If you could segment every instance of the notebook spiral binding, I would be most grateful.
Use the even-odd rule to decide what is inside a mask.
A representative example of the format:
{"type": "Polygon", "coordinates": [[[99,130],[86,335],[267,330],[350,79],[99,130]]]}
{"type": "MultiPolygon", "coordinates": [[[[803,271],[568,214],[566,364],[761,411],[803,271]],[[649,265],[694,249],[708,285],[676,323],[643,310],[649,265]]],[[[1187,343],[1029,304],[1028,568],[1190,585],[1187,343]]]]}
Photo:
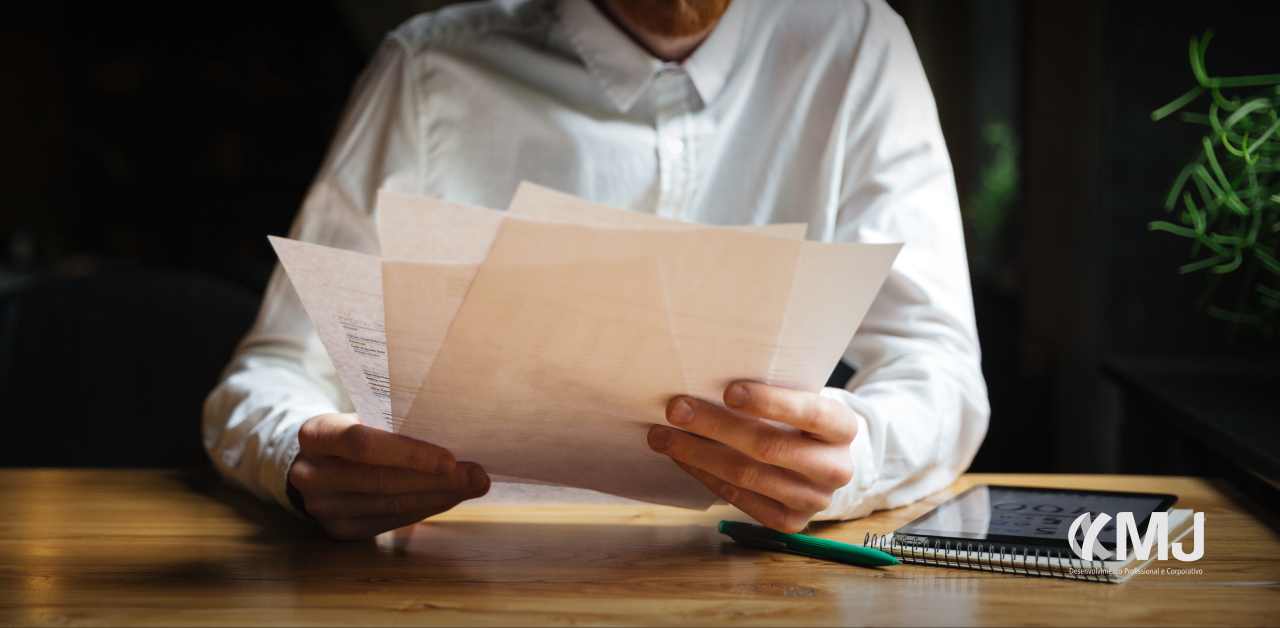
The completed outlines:
{"type": "Polygon", "coordinates": [[[1111,575],[1101,560],[1085,561],[1069,553],[1053,550],[1033,551],[1023,547],[1021,554],[1016,548],[1009,549],[1003,546],[966,543],[963,547],[958,542],[935,540],[931,543],[915,541],[901,542],[896,535],[880,535],[868,533],[864,539],[863,546],[886,552],[906,563],[1030,576],[1063,578],[1083,581],[1108,582],[1111,575]]]}

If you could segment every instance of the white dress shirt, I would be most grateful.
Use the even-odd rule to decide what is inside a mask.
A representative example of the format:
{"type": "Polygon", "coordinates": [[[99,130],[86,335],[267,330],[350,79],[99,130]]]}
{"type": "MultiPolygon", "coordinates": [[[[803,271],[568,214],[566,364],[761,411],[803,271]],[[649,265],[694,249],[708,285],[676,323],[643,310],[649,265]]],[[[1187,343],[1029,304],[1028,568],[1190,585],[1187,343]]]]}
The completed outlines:
{"type": "MultiPolygon", "coordinates": [[[[852,518],[907,504],[949,485],[967,467],[984,437],[989,411],[980,362],[956,191],[931,92],[904,22],[879,0],[736,0],[710,35],[683,64],[662,63],[631,40],[586,0],[528,0],[463,5],[416,17],[389,35],[357,84],[331,148],[291,230],[294,239],[378,255],[376,193],[381,188],[497,209],[505,208],[522,179],[630,211],[717,225],[807,222],[809,240],[905,243],[883,288],[843,356],[858,369],[846,388],[822,391],[857,411],[860,430],[851,447],[856,473],[819,518],[852,518]]],[[[298,451],[297,429],[313,415],[353,410],[289,279],[277,265],[256,322],[205,405],[203,436],[208,453],[227,480],[287,507],[286,475],[298,451]]]]}

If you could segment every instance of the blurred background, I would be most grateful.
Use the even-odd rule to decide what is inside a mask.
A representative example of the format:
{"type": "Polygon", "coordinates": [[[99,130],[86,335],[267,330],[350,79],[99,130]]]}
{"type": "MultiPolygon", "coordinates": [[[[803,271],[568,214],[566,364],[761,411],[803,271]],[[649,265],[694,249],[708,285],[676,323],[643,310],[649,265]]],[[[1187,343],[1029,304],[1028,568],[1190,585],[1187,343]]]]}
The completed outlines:
{"type": "MultiPolygon", "coordinates": [[[[199,405],[252,318],[275,259],[265,236],[285,234],[324,153],[357,74],[385,32],[409,17],[450,3],[431,0],[237,1],[163,6],[50,0],[6,3],[0,8],[0,61],[5,69],[0,106],[0,411],[15,436],[0,443],[0,464],[8,466],[198,466],[206,463],[199,442],[199,405]]],[[[1196,149],[1204,128],[1171,117],[1152,123],[1149,113],[1195,86],[1187,55],[1188,39],[1212,27],[1217,34],[1207,56],[1210,75],[1276,74],[1280,60],[1260,28],[1278,23],[1280,3],[1160,1],[1114,3],[993,0],[892,0],[913,34],[936,98],[962,201],[978,321],[992,406],[990,431],[973,471],[1186,474],[1220,477],[1275,510],[1280,463],[1280,344],[1255,327],[1225,324],[1193,306],[1206,275],[1175,272],[1191,259],[1187,240],[1145,229],[1148,221],[1165,219],[1161,197],[1196,149]]],[[[1188,109],[1204,112],[1207,95],[1188,109]]]]}

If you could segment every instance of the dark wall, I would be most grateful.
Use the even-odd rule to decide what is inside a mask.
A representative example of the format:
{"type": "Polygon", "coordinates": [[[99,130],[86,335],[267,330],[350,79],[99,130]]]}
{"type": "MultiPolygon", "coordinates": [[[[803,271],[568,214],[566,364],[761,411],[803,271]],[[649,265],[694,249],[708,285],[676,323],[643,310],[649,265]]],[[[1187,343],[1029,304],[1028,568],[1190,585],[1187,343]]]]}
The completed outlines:
{"type": "Polygon", "coordinates": [[[284,0],[195,4],[96,3],[53,0],[4,4],[0,11],[0,56],[7,71],[0,106],[6,140],[0,155],[0,189],[6,190],[0,219],[1,281],[33,271],[71,277],[118,266],[161,266],[201,270],[261,291],[274,259],[264,235],[285,233],[322,156],[363,57],[335,7],[327,3],[284,0]]]}
{"type": "MultiPolygon", "coordinates": [[[[1280,73],[1280,54],[1271,40],[1259,36],[1263,24],[1280,24],[1280,2],[1215,2],[1179,0],[1166,2],[1129,2],[1108,4],[1106,128],[1106,259],[1105,346],[1108,353],[1126,355],[1204,357],[1277,355],[1280,344],[1247,327],[1236,328],[1193,307],[1212,275],[1204,271],[1179,276],[1177,267],[1192,261],[1190,240],[1146,229],[1151,220],[1179,221],[1163,210],[1164,196],[1177,174],[1200,147],[1200,138],[1211,133],[1205,126],[1182,122],[1176,114],[1153,123],[1149,114],[1197,85],[1189,63],[1188,40],[1210,28],[1216,31],[1205,56],[1209,76],[1233,76],[1280,73]]],[[[1242,272],[1226,276],[1216,296],[1217,303],[1231,309],[1242,272]]],[[[1211,95],[1206,93],[1182,110],[1200,114],[1207,113],[1211,95]]],[[[1252,89],[1227,91],[1246,96],[1252,89]]]]}

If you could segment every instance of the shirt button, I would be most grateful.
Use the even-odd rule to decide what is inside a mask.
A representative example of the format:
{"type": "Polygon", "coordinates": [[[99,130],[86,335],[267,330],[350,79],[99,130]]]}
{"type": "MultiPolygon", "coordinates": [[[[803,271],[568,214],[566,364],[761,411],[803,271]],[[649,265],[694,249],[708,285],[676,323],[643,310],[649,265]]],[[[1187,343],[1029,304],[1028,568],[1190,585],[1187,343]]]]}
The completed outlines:
{"type": "Polygon", "coordinates": [[[684,149],[684,142],[678,139],[670,138],[665,140],[663,144],[665,149],[670,153],[674,155],[681,155],[684,149]]]}

